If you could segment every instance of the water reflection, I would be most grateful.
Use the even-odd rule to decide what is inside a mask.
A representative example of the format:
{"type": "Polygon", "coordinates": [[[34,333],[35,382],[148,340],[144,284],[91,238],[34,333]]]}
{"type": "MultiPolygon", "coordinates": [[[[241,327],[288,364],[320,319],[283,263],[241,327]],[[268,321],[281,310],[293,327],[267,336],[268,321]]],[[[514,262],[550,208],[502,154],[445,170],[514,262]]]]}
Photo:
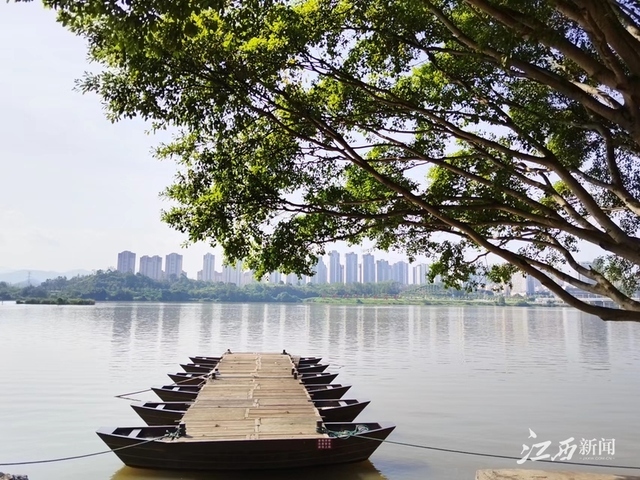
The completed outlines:
{"type": "Polygon", "coordinates": [[[163,352],[163,356],[169,356],[175,354],[178,348],[179,335],[180,331],[181,314],[182,306],[181,304],[162,304],[160,307],[161,333],[161,348],[163,352]]]}
{"type": "Polygon", "coordinates": [[[124,467],[119,470],[112,476],[110,480],[145,480],[149,479],[158,480],[279,480],[298,480],[302,478],[306,480],[325,480],[329,477],[333,480],[384,480],[388,478],[384,475],[369,461],[352,464],[323,467],[318,467],[290,470],[280,470],[248,472],[176,472],[152,470],[124,467]]]}
{"type": "Polygon", "coordinates": [[[111,337],[112,353],[113,358],[118,358],[123,356],[127,356],[130,350],[129,346],[131,339],[134,307],[131,305],[117,305],[112,312],[112,317],[113,319],[111,337]]]}
{"type": "MultiPolygon", "coordinates": [[[[61,456],[78,454],[78,444],[99,448],[93,431],[100,425],[134,425],[140,421],[124,402],[114,400],[112,395],[165,382],[164,373],[187,361],[188,354],[219,355],[227,349],[277,351],[285,348],[294,354],[323,356],[340,383],[353,385],[347,397],[373,400],[358,419],[365,421],[389,421],[398,425],[391,438],[396,441],[517,456],[530,428],[552,442],[569,437],[616,438],[616,464],[634,464],[640,445],[635,419],[640,391],[640,323],[605,322],[569,309],[547,308],[411,306],[406,307],[260,304],[98,304],[94,309],[83,309],[81,319],[77,309],[51,308],[8,309],[1,314],[11,320],[0,322],[0,338],[12,339],[3,344],[0,411],[7,412],[5,435],[0,436],[0,449],[8,459],[32,457],[33,448],[61,456]],[[74,388],[56,379],[55,373],[73,370],[74,388]],[[46,367],[52,374],[43,374],[42,352],[48,352],[46,367]]],[[[252,478],[374,478],[449,480],[453,478],[473,478],[476,469],[492,467],[475,458],[430,453],[396,445],[382,445],[371,458],[375,467],[368,463],[330,469],[256,474],[185,474],[123,468],[114,454],[88,460],[86,469],[79,463],[37,466],[33,476],[53,480],[112,478],[116,480],[252,478]]],[[[496,466],[507,468],[516,465],[503,463],[496,466]]]]}

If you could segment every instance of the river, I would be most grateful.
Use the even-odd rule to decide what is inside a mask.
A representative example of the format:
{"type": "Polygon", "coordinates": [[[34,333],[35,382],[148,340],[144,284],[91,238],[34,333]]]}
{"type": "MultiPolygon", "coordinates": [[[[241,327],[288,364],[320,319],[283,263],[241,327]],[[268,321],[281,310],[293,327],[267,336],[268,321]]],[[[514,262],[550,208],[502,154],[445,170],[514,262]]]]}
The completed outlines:
{"type": "MultiPolygon", "coordinates": [[[[113,396],[171,382],[165,374],[174,372],[193,355],[220,355],[228,348],[234,351],[289,351],[294,354],[322,356],[339,375],[336,382],[354,385],[344,398],[368,399],[372,401],[357,420],[393,422],[398,426],[388,440],[416,445],[521,457],[524,444],[551,441],[546,453],[557,454],[560,442],[573,437],[573,461],[589,461],[594,455],[608,457],[595,463],[640,466],[640,420],[637,407],[640,396],[640,323],[607,323],[568,308],[536,308],[433,306],[350,306],[282,304],[196,304],[100,303],[90,307],[17,305],[5,302],[0,308],[0,464],[78,455],[106,449],[94,430],[103,425],[143,425],[126,401],[113,396]],[[609,447],[609,455],[593,451],[609,447]],[[532,429],[538,438],[528,438],[532,429]]],[[[30,480],[255,479],[390,479],[471,480],[480,468],[517,468],[516,460],[469,456],[395,444],[382,444],[368,463],[285,473],[227,474],[176,473],[126,468],[113,453],[65,462],[18,466],[0,466],[0,471],[28,474],[30,480]]],[[[632,474],[629,470],[570,467],[574,470],[632,474]]],[[[558,469],[557,463],[527,462],[526,468],[558,469]]],[[[151,391],[136,396],[142,400],[158,400],[151,391]]],[[[543,453],[532,450],[531,457],[543,453]]]]}

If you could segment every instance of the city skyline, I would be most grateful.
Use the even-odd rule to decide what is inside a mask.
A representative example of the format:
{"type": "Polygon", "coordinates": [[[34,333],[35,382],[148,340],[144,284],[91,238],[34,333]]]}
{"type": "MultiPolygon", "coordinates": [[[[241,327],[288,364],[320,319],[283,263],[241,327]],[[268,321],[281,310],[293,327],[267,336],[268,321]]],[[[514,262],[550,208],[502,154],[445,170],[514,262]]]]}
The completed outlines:
{"type": "MultiPolygon", "coordinates": [[[[368,253],[360,255],[362,262],[358,261],[358,254],[352,251],[346,253],[342,263],[340,252],[334,250],[319,258],[318,262],[314,268],[315,275],[299,277],[295,274],[286,274],[277,271],[268,273],[262,281],[276,284],[281,282],[294,284],[301,283],[378,283],[388,281],[394,281],[404,285],[425,283],[426,264],[416,262],[410,263],[406,260],[400,260],[392,264],[385,260],[377,260],[377,270],[371,277],[371,265],[375,260],[375,255],[368,253]]],[[[117,270],[124,273],[139,273],[156,280],[167,279],[177,279],[183,275],[188,278],[202,281],[232,283],[240,285],[256,282],[252,271],[244,269],[240,260],[234,266],[221,264],[221,271],[215,270],[216,256],[209,252],[202,256],[202,269],[197,271],[195,276],[183,270],[183,255],[172,253],[165,255],[164,271],[162,267],[162,257],[158,255],[152,257],[145,255],[140,257],[139,268],[135,268],[136,252],[122,251],[117,254],[117,270]]]]}

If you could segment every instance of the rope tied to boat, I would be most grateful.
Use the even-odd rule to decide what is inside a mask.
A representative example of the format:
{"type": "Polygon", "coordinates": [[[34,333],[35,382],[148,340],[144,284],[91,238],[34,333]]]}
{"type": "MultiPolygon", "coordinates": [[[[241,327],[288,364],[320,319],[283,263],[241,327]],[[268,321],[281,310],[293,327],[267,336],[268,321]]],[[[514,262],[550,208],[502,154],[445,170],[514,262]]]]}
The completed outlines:
{"type": "MultiPolygon", "coordinates": [[[[147,389],[125,393],[124,394],[116,395],[113,397],[127,400],[138,401],[138,399],[132,398],[128,395],[134,395],[147,392],[152,391],[152,387],[147,389]]],[[[205,374],[198,376],[188,378],[179,382],[174,382],[169,385],[176,386],[186,382],[192,381],[199,378],[204,380],[210,378],[213,372],[211,373],[205,374]]]]}
{"type": "Polygon", "coordinates": [[[91,457],[128,449],[138,447],[145,444],[164,439],[176,433],[167,431],[164,435],[157,437],[151,438],[139,443],[91,453],[72,456],[54,458],[52,459],[39,460],[15,462],[0,463],[0,467],[9,466],[17,466],[39,464],[52,463],[73,460],[91,457]]]}
{"type": "Polygon", "coordinates": [[[330,438],[346,439],[353,436],[360,435],[369,431],[369,428],[365,425],[357,425],[355,430],[346,430],[348,429],[338,431],[330,430],[323,426],[322,426],[317,429],[318,433],[323,433],[327,434],[330,438]]]}

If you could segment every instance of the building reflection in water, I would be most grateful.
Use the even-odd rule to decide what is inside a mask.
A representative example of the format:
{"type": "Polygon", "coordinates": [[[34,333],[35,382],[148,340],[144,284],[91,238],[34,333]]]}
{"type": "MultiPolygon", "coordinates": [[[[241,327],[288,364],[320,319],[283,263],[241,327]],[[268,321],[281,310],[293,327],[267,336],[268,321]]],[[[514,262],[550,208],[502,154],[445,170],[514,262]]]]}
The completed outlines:
{"type": "Polygon", "coordinates": [[[161,335],[161,348],[164,357],[169,358],[174,357],[178,349],[179,341],[180,325],[182,310],[182,305],[178,303],[174,304],[165,303],[160,305],[161,335]]]}
{"type": "Polygon", "coordinates": [[[132,321],[135,327],[134,336],[136,342],[143,342],[156,343],[158,339],[160,322],[158,316],[158,308],[154,305],[137,304],[132,315],[132,321]]]}
{"type": "Polygon", "coordinates": [[[134,305],[124,305],[114,304],[112,308],[112,319],[113,317],[111,340],[113,355],[118,356],[127,355],[130,351],[130,344],[132,332],[134,305]]]}

